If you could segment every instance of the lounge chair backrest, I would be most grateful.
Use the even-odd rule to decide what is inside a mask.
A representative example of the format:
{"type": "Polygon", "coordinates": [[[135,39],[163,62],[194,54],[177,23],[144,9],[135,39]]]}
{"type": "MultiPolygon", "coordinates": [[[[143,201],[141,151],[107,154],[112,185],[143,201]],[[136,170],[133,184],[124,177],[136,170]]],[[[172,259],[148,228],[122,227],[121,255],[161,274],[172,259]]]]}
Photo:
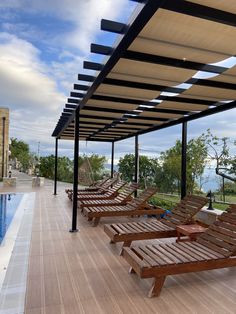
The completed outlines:
{"type": "Polygon", "coordinates": [[[104,183],[109,180],[109,178],[105,178],[103,179],[98,181],[94,184],[90,186],[96,187],[100,187],[103,186],[104,183]]]}
{"type": "Polygon", "coordinates": [[[127,184],[128,183],[126,183],[123,181],[119,181],[117,182],[112,186],[114,187],[109,188],[107,192],[111,194],[112,193],[117,191],[121,188],[127,184]]]}
{"type": "Polygon", "coordinates": [[[138,184],[136,183],[131,183],[130,185],[125,187],[123,191],[122,190],[116,198],[117,201],[121,201],[122,202],[129,198],[130,195],[134,193],[137,189],[138,188],[138,184]]]}
{"type": "Polygon", "coordinates": [[[116,176],[112,178],[111,178],[104,183],[101,187],[103,189],[107,189],[118,181],[118,177],[116,176]]]}
{"type": "Polygon", "coordinates": [[[197,242],[227,257],[236,255],[236,205],[231,204],[228,209],[219,216],[217,221],[208,228],[203,234],[198,237],[197,242]]]}
{"type": "Polygon", "coordinates": [[[141,192],[139,196],[135,198],[131,201],[130,200],[129,205],[137,207],[142,205],[146,203],[147,200],[157,192],[157,188],[150,188],[152,187],[148,188],[141,192]]]}
{"type": "Polygon", "coordinates": [[[193,195],[188,195],[182,199],[175,207],[171,212],[171,214],[164,217],[162,220],[163,223],[168,225],[172,227],[183,224],[192,223],[193,216],[197,214],[200,210],[208,201],[209,200],[205,197],[193,195]]]}

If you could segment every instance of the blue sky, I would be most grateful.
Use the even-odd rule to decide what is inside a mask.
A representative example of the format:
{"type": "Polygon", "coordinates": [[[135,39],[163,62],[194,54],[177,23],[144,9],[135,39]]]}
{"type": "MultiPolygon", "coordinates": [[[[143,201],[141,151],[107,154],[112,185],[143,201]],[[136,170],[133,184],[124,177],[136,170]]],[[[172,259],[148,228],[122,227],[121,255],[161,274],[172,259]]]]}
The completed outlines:
{"type": "MultiPolygon", "coordinates": [[[[40,150],[42,155],[47,155],[54,152],[54,140],[51,135],[73,85],[77,81],[77,73],[87,73],[82,67],[84,60],[91,60],[102,61],[102,57],[90,54],[90,43],[96,43],[112,45],[116,37],[112,34],[100,30],[100,19],[105,18],[123,22],[127,22],[137,3],[126,0],[43,0],[0,0],[0,83],[1,106],[9,107],[11,111],[11,121],[10,130],[11,136],[19,138],[29,143],[32,151],[37,151],[38,142],[40,142],[40,150]]],[[[189,123],[189,138],[198,136],[208,128],[215,134],[221,137],[226,136],[236,140],[236,110],[234,110],[195,121],[189,123]]],[[[140,137],[140,148],[142,153],[152,155],[164,150],[173,145],[177,139],[181,137],[181,127],[178,126],[148,134],[140,137]]],[[[80,147],[83,152],[89,153],[93,152],[110,156],[110,144],[87,143],[81,143],[80,147]]],[[[133,138],[116,144],[116,159],[128,152],[133,152],[133,138]]],[[[59,155],[73,156],[73,142],[61,141],[59,155]]]]}

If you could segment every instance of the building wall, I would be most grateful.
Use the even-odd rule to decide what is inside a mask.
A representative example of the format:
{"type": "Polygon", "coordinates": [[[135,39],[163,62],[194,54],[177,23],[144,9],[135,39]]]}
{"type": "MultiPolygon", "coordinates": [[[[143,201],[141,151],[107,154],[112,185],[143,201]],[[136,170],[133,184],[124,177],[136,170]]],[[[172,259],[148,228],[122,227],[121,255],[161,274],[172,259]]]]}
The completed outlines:
{"type": "Polygon", "coordinates": [[[0,178],[1,178],[8,175],[7,170],[8,170],[9,150],[9,109],[7,108],[0,108],[0,178]]]}

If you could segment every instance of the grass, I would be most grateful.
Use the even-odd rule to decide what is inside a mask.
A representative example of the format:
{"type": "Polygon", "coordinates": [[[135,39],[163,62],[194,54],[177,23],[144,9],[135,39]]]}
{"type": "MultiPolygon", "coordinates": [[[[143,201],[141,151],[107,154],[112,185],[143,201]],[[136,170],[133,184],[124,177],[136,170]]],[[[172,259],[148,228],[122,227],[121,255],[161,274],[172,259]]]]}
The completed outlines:
{"type": "MultiPolygon", "coordinates": [[[[162,207],[162,208],[170,210],[171,209],[180,201],[180,196],[174,195],[158,194],[158,193],[154,196],[153,196],[150,202],[151,204],[162,207]]],[[[224,210],[228,207],[228,204],[216,203],[215,201],[213,204],[213,208],[218,209],[223,211],[224,210]]],[[[236,196],[232,195],[227,195],[226,200],[227,202],[232,203],[236,203],[236,196]]],[[[218,195],[217,199],[220,200],[219,196],[218,195]]]]}
{"type": "MultiPolygon", "coordinates": [[[[225,195],[225,201],[231,203],[236,203],[236,195],[225,195]]],[[[223,197],[224,196],[220,195],[215,194],[215,196],[216,200],[223,201],[223,197]]]]}

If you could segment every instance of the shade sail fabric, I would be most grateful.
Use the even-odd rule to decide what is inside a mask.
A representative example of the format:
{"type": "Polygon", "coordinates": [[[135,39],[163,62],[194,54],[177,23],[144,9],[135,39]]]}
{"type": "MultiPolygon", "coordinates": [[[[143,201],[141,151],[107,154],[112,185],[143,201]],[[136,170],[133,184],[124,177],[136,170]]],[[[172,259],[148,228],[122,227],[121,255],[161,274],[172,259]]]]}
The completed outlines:
{"type": "MultiPolygon", "coordinates": [[[[115,141],[139,134],[186,121],[195,117],[199,117],[216,112],[217,108],[222,111],[236,106],[236,65],[229,63],[217,63],[236,55],[236,1],[232,0],[225,1],[213,0],[200,1],[196,0],[188,1],[163,1],[162,7],[158,6],[159,1],[148,0],[145,4],[141,4],[136,17],[132,21],[127,28],[127,32],[119,37],[117,45],[113,47],[111,55],[106,58],[102,67],[89,82],[88,92],[86,86],[77,87],[80,109],[80,138],[87,140],[100,140],[115,141]],[[183,11],[185,2],[189,11],[183,11]],[[230,105],[227,101],[233,101],[230,105]]],[[[63,138],[74,138],[74,113],[67,110],[59,121],[52,135],[63,138]]]]}

